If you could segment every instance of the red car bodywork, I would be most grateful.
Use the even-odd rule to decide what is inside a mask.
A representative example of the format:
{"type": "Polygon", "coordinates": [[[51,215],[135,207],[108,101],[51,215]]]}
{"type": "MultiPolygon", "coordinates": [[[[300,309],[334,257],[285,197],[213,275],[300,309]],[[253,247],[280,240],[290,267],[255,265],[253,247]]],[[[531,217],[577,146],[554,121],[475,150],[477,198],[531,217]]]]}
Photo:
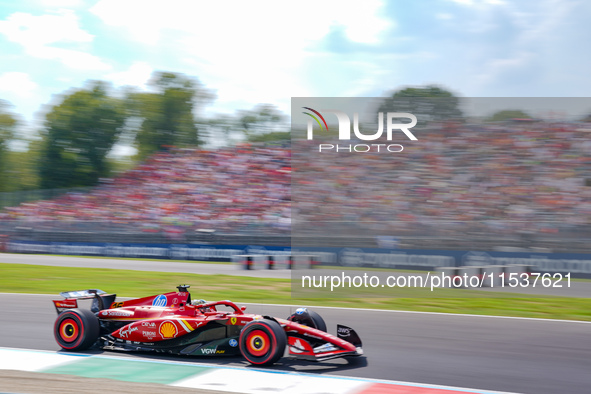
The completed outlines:
{"type": "MultiPolygon", "coordinates": [[[[255,355],[268,349],[257,349],[255,340],[265,339],[272,340],[275,335],[267,330],[255,330],[251,336],[244,339],[240,332],[246,327],[263,323],[271,321],[280,326],[285,334],[285,342],[290,356],[302,359],[320,361],[338,357],[359,356],[363,354],[359,338],[352,328],[338,325],[337,337],[315,327],[304,307],[287,319],[244,313],[245,307],[239,307],[231,301],[217,301],[192,305],[187,287],[179,286],[179,291],[119,302],[115,302],[115,295],[96,290],[61,293],[66,299],[53,301],[60,316],[77,307],[77,299],[93,298],[94,313],[100,325],[100,334],[95,343],[104,349],[117,350],[155,351],[177,354],[206,356],[243,354],[251,363],[264,365],[270,362],[259,362],[258,357],[248,357],[244,348],[249,346],[255,355]]],[[[64,349],[69,350],[68,335],[75,335],[63,328],[65,319],[58,317],[54,331],[58,342],[64,349]]]]}

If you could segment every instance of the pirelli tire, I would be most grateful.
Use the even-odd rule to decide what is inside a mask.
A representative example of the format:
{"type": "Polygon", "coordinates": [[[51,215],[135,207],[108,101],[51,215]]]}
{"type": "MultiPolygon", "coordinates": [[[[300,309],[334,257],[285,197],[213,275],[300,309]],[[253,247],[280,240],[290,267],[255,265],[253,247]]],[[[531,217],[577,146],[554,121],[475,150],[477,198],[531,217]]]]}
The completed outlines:
{"type": "Polygon", "coordinates": [[[322,331],[327,332],[327,327],[325,322],[323,318],[317,313],[313,311],[308,311],[310,317],[314,323],[315,328],[322,331]]]}
{"type": "Polygon", "coordinates": [[[68,309],[59,315],[54,325],[54,335],[59,346],[68,351],[78,351],[85,350],[92,346],[98,340],[100,329],[98,318],[90,310],[82,309],[68,309]]]}
{"type": "Polygon", "coordinates": [[[324,332],[327,332],[327,327],[325,322],[323,318],[317,313],[306,308],[300,308],[297,310],[302,312],[300,313],[295,313],[288,317],[288,320],[296,322],[303,325],[317,329],[324,332]]]}
{"type": "Polygon", "coordinates": [[[275,321],[267,319],[263,319],[254,321],[245,326],[240,333],[239,342],[239,347],[242,354],[249,363],[259,366],[264,366],[273,364],[279,360],[284,354],[287,344],[287,336],[280,324],[275,321]]]}

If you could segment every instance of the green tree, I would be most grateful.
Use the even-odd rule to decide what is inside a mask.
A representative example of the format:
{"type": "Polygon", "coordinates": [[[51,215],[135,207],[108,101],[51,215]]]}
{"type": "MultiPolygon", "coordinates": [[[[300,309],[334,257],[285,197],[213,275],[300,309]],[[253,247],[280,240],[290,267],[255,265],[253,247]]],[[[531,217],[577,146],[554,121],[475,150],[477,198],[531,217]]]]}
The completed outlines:
{"type": "Polygon", "coordinates": [[[109,169],[105,158],[115,143],[125,124],[126,115],[123,101],[109,96],[105,82],[95,81],[90,83],[88,88],[77,90],[70,94],[65,96],[59,104],[51,108],[45,119],[45,130],[42,134],[43,140],[39,166],[40,186],[47,189],[70,187],[97,185],[99,178],[109,176],[109,169]]]}
{"type": "Polygon", "coordinates": [[[127,98],[131,115],[140,119],[141,124],[138,129],[135,140],[138,150],[138,155],[141,160],[154,152],[165,149],[170,146],[198,146],[202,143],[197,126],[196,110],[214,96],[194,79],[181,74],[166,72],[155,72],[149,84],[153,92],[142,92],[132,91],[128,93],[127,98]]]}
{"type": "Polygon", "coordinates": [[[430,122],[451,119],[457,119],[462,117],[462,113],[459,107],[459,99],[451,92],[435,85],[430,85],[423,87],[417,87],[407,88],[397,91],[390,97],[384,100],[379,107],[378,112],[400,112],[411,113],[416,116],[418,121],[417,126],[423,126],[430,122]]]}
{"type": "Polygon", "coordinates": [[[30,141],[28,150],[24,151],[16,150],[10,150],[6,152],[5,168],[5,179],[1,181],[3,188],[1,191],[10,191],[8,192],[27,190],[34,190],[39,188],[39,175],[37,169],[37,164],[39,161],[39,152],[32,146],[38,145],[40,141],[30,141]]]}
{"type": "Polygon", "coordinates": [[[248,141],[253,143],[260,142],[271,142],[286,143],[291,141],[291,134],[288,130],[287,132],[273,132],[257,135],[253,135],[249,136],[248,141]]]}
{"type": "Polygon", "coordinates": [[[207,129],[209,135],[212,140],[211,142],[215,145],[222,143],[225,145],[231,145],[236,141],[233,137],[234,132],[239,129],[239,122],[235,116],[224,114],[218,114],[207,121],[204,125],[207,129]]]}
{"type": "Polygon", "coordinates": [[[16,133],[16,128],[18,123],[16,118],[9,110],[9,105],[7,102],[0,100],[0,192],[6,191],[10,189],[9,185],[10,181],[10,175],[8,172],[8,159],[7,157],[9,152],[8,147],[9,142],[12,140],[16,133]]]}
{"type": "Polygon", "coordinates": [[[515,119],[533,119],[530,115],[523,111],[519,110],[503,110],[497,112],[491,116],[488,120],[494,122],[501,121],[505,121],[515,119]]]}
{"type": "Polygon", "coordinates": [[[273,105],[269,104],[257,104],[252,110],[238,111],[239,122],[245,134],[249,139],[254,136],[276,132],[284,132],[287,128],[284,123],[286,116],[273,105]]]}

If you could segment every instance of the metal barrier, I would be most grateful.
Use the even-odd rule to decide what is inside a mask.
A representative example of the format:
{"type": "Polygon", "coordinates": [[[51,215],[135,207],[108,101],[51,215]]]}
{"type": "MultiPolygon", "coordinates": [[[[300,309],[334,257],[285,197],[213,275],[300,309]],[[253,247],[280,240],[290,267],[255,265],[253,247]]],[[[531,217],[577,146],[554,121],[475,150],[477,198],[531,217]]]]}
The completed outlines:
{"type": "MultiPolygon", "coordinates": [[[[165,228],[144,228],[141,222],[124,223],[105,221],[24,221],[0,220],[0,234],[5,234],[15,241],[62,242],[136,243],[242,245],[290,246],[294,249],[312,247],[359,248],[381,248],[381,236],[362,232],[355,234],[342,234],[336,231],[326,231],[321,234],[311,234],[304,232],[280,230],[269,227],[235,223],[232,228],[223,228],[211,225],[206,232],[202,228],[188,227],[175,227],[173,232],[165,228]]],[[[527,237],[516,237],[512,234],[487,234],[469,233],[461,235],[434,235],[426,228],[422,235],[400,234],[395,235],[395,248],[385,247],[392,250],[417,249],[424,249],[427,244],[431,250],[471,250],[509,252],[548,253],[591,253],[591,244],[585,236],[591,230],[591,226],[579,228],[576,233],[546,234],[538,234],[527,237]]]]}
{"type": "Polygon", "coordinates": [[[276,254],[272,255],[262,254],[249,254],[247,255],[236,255],[232,256],[232,262],[240,265],[242,269],[250,270],[263,269],[277,270],[278,269],[312,269],[318,262],[317,256],[304,254],[276,254]]]}

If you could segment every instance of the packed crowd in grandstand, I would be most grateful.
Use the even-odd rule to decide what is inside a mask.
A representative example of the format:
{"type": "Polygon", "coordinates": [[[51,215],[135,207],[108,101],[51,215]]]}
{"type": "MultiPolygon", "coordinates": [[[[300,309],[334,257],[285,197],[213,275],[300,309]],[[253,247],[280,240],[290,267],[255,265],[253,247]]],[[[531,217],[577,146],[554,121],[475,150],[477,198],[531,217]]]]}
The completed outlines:
{"type": "Polygon", "coordinates": [[[342,226],[362,222],[385,233],[403,234],[411,233],[435,234],[480,232],[512,233],[554,233],[591,224],[591,141],[584,125],[575,123],[554,124],[535,122],[530,124],[480,125],[447,124],[421,133],[418,141],[406,143],[403,153],[345,153],[332,150],[315,155],[313,160],[306,160],[311,148],[294,149],[294,180],[300,186],[295,197],[300,216],[319,222],[333,222],[342,226]]]}
{"type": "Polygon", "coordinates": [[[313,223],[304,229],[326,231],[348,225],[354,230],[361,224],[382,234],[399,235],[420,231],[428,233],[463,233],[474,231],[505,233],[515,232],[552,233],[591,225],[591,141],[580,123],[534,123],[527,124],[482,125],[448,124],[421,131],[418,142],[405,143],[402,153],[317,153],[307,141],[294,143],[291,148],[246,145],[215,150],[181,149],[156,154],[140,166],[86,193],[69,194],[57,199],[28,203],[5,209],[0,219],[9,220],[125,223],[135,225],[145,231],[185,231],[189,229],[210,228],[220,231],[268,229],[283,232],[290,231],[292,214],[298,219],[313,223]]]}
{"type": "Polygon", "coordinates": [[[118,224],[131,224],[144,231],[155,231],[182,232],[191,228],[201,228],[223,230],[245,226],[252,229],[268,227],[278,229],[289,229],[290,207],[290,175],[289,150],[243,147],[210,151],[191,149],[183,149],[155,154],[140,166],[102,185],[89,193],[70,193],[58,199],[26,203],[4,210],[3,219],[24,219],[32,222],[49,221],[83,222],[95,224],[103,222],[118,224]]]}

